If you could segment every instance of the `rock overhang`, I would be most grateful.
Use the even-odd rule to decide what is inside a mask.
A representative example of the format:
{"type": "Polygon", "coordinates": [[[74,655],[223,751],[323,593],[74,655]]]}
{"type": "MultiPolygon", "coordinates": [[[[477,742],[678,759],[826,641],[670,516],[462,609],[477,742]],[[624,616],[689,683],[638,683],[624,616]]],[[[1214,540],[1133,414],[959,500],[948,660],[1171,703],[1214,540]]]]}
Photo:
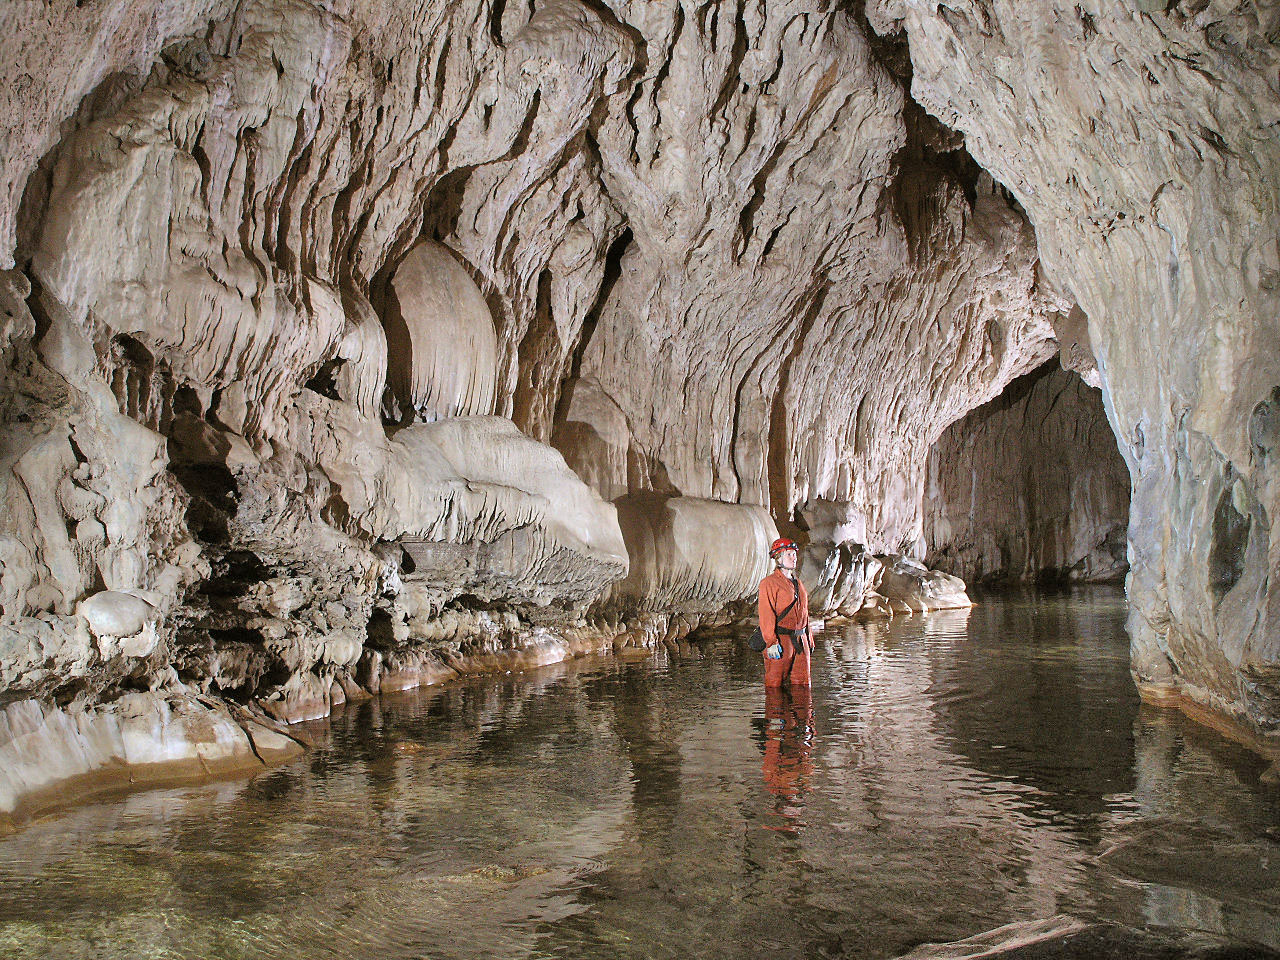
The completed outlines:
{"type": "Polygon", "coordinates": [[[870,3],[866,17],[803,1],[744,7],[556,1],[536,8],[430,2],[361,5],[344,18],[310,4],[257,0],[232,15],[215,3],[94,4],[59,24],[22,20],[4,68],[20,78],[43,43],[57,68],[94,35],[108,66],[130,74],[102,88],[96,66],[26,110],[0,110],[6,142],[0,256],[15,257],[7,378],[46,398],[39,422],[76,421],[79,433],[25,485],[10,481],[5,605],[48,616],[30,636],[42,637],[100,586],[161,596],[155,680],[169,652],[195,642],[269,648],[312,676],[321,701],[356,668],[271,611],[289,594],[288,617],[391,661],[415,631],[454,637],[431,618],[481,616],[503,644],[508,615],[555,619],[575,630],[613,583],[634,607],[723,604],[744,595],[748,556],[722,576],[682,545],[788,525],[819,499],[842,503],[845,545],[892,555],[920,544],[927,452],[949,424],[1049,357],[1069,335],[1076,367],[1093,354],[1110,421],[1136,479],[1130,538],[1136,665],[1143,684],[1173,684],[1253,723],[1274,715],[1277,486],[1265,411],[1276,384],[1274,197],[1258,186],[1275,170],[1274,145],[1258,138],[1277,102],[1263,71],[1265,30],[1242,13],[1005,11],[991,4],[870,3]],[[43,499],[31,489],[80,472],[79,488],[137,499],[118,479],[145,475],[108,440],[126,420],[165,440],[148,509],[97,518],[85,494],[43,499]],[[406,354],[395,315],[405,291],[438,281],[464,298],[431,294],[406,354]],[[645,497],[663,503],[639,553],[617,521],[645,497]],[[901,31],[912,68],[882,42],[875,32],[901,31]],[[382,422],[388,377],[399,386],[393,416],[382,422]],[[716,532],[674,531],[684,516],[716,532]],[[960,135],[929,122],[916,100],[960,135]]]}

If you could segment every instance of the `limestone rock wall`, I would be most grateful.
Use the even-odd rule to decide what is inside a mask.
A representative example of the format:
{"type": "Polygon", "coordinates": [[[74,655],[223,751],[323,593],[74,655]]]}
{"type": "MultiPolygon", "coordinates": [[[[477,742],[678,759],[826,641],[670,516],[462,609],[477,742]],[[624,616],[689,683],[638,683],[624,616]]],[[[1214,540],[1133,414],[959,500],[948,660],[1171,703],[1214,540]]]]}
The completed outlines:
{"type": "Polygon", "coordinates": [[[1150,693],[1176,692],[1274,733],[1280,721],[1280,537],[1274,520],[1280,507],[1280,472],[1273,425],[1280,381],[1280,244],[1276,231],[1280,145],[1272,134],[1280,116],[1276,12],[1265,6],[1206,1],[1120,6],[1077,4],[880,0],[867,8],[878,30],[906,34],[913,66],[912,94],[929,112],[963,133],[974,158],[1017,197],[1034,225],[1045,274],[1086,314],[1109,418],[1132,476],[1129,591],[1135,676],[1150,693]]]}
{"type": "Polygon", "coordinates": [[[1211,7],[1150,17],[968,4],[872,3],[873,32],[855,6],[812,0],[612,0],[168,3],[21,4],[0,58],[0,262],[14,266],[3,278],[4,571],[4,693],[81,706],[122,684],[252,701],[289,720],[324,712],[342,698],[429,679],[504,653],[537,659],[642,631],[660,603],[694,617],[741,597],[756,557],[729,548],[778,528],[803,535],[809,505],[839,503],[847,540],[881,554],[921,553],[926,454],[949,424],[1067,345],[1068,363],[1087,369],[1090,350],[1135,482],[1133,541],[1138,671],[1149,682],[1181,682],[1222,708],[1270,718],[1275,664],[1275,558],[1274,233],[1273,144],[1259,140],[1274,99],[1262,76],[1268,27],[1211,7]],[[1098,80],[1062,54],[1076,43],[1098,80]]]}
{"type": "MultiPolygon", "coordinates": [[[[6,5],[4,55],[0,65],[0,183],[0,270],[13,268],[20,207],[36,163],[54,149],[71,117],[98,109],[108,109],[137,84],[137,78],[148,73],[157,57],[172,41],[199,33],[206,24],[226,16],[233,5],[225,0],[121,0],[84,4],[69,0],[48,3],[22,2],[6,5]]],[[[172,52],[180,58],[201,63],[200,57],[184,57],[180,42],[172,52]]]]}
{"type": "MultiPolygon", "coordinates": [[[[871,540],[896,547],[918,540],[923,453],[946,421],[1055,349],[1051,320],[1069,305],[1037,285],[1030,226],[998,186],[955,168],[963,145],[905,103],[901,80],[884,67],[856,18],[814,2],[687,9],[681,4],[366,4],[344,11],[297,0],[256,0],[190,25],[157,19],[154,49],[96,94],[45,118],[43,155],[17,152],[6,167],[25,178],[17,249],[44,364],[166,443],[151,475],[172,491],[172,510],[150,512],[134,548],[150,559],[190,542],[155,617],[162,652],[177,643],[179,675],[228,692],[318,686],[358,673],[373,620],[399,644],[462,594],[484,604],[520,604],[526,619],[552,601],[578,610],[627,570],[614,519],[567,474],[546,474],[499,429],[469,427],[446,455],[419,422],[496,413],[542,443],[554,439],[572,467],[606,498],[643,493],[761,507],[788,519],[795,504],[825,492],[859,504],[871,540]],[[385,583],[416,581],[410,606],[390,599],[385,583]],[[466,557],[441,560],[421,544],[455,544],[466,557]],[[541,507],[494,492],[506,488],[547,500],[541,507]]],[[[723,603],[738,598],[740,571],[707,582],[692,559],[660,592],[672,602],[723,603]]],[[[101,586],[49,575],[67,586],[61,607],[37,591],[23,613],[62,616],[101,586]]],[[[38,27],[40,42],[80,29],[75,20],[38,27]]],[[[64,521],[49,510],[27,541],[64,521]]]]}
{"type": "Polygon", "coordinates": [[[736,64],[704,21],[672,25],[675,46],[639,80],[637,116],[657,126],[599,131],[603,171],[611,196],[627,217],[628,231],[612,252],[611,272],[554,440],[574,466],[607,497],[635,489],[764,505],[789,522],[796,507],[816,496],[855,502],[874,547],[892,550],[914,545],[920,534],[919,499],[926,450],[947,423],[1056,351],[1051,318],[1070,307],[1036,283],[1034,241],[1026,221],[989,180],[965,184],[945,168],[949,142],[923,118],[905,117],[900,84],[878,61],[856,23],[839,13],[807,18],[804,29],[771,5],[759,25],[747,18],[748,48],[736,64]],[[700,86],[678,87],[681,109],[656,110],[647,104],[689,58],[714,75],[700,86]],[[654,175],[665,189],[655,210],[654,175]]]}
{"type": "Polygon", "coordinates": [[[4,465],[0,478],[0,593],[5,619],[0,634],[0,684],[6,691],[49,693],[61,688],[93,694],[132,678],[153,673],[163,662],[178,598],[209,569],[184,523],[188,496],[169,470],[165,438],[120,410],[108,383],[96,373],[94,349],[78,330],[60,325],[45,331],[39,353],[30,344],[37,325],[25,301],[31,289],[24,275],[9,273],[0,286],[0,305],[8,332],[0,407],[0,445],[4,465]]]}
{"type": "MultiPolygon", "coordinates": [[[[502,360],[489,304],[464,265],[467,241],[450,230],[453,253],[423,238],[430,184],[490,160],[485,189],[500,191],[505,216],[530,201],[538,218],[560,203],[575,173],[559,169],[560,150],[618,69],[620,33],[575,4],[550,5],[532,22],[475,30],[491,10],[442,4],[406,11],[366,8],[359,23],[319,5],[255,4],[207,20],[111,85],[111,97],[88,98],[39,167],[18,153],[7,170],[27,165],[22,274],[15,274],[13,300],[26,314],[16,338],[39,341],[33,375],[64,381],[68,420],[96,416],[78,443],[38,454],[41,473],[11,487],[21,496],[6,574],[15,636],[37,638],[14,692],[58,696],[80,674],[101,689],[117,679],[92,651],[93,616],[73,617],[77,601],[128,590],[155,607],[138,683],[187,683],[222,695],[263,697],[290,720],[316,713],[337,681],[378,685],[364,657],[385,616],[400,634],[416,623],[419,639],[459,594],[481,603],[578,609],[627,570],[615,512],[583,487],[554,452],[492,421],[453,421],[429,434],[421,423],[389,436],[378,415],[386,403],[400,422],[493,413],[501,362],[509,415],[513,360],[502,360]],[[406,571],[422,543],[485,553],[482,569],[406,571]],[[71,482],[107,487],[115,468],[127,485],[103,492],[119,515],[103,536],[87,494],[55,496],[71,482]],[[58,647],[78,669],[62,669],[47,632],[79,637],[58,647]],[[161,567],[111,574],[102,555],[115,564],[161,567]],[[109,450],[106,467],[94,461],[99,433],[109,450]],[[171,574],[162,561],[176,549],[182,556],[171,574]],[[396,75],[396,51],[409,54],[396,75]]],[[[431,214],[462,202],[466,177],[453,177],[431,214]]],[[[479,245],[490,254],[499,244],[487,233],[479,245]]],[[[480,233],[507,228],[488,220],[480,233]]],[[[530,631],[508,630],[511,644],[530,631]]]]}
{"type": "Polygon", "coordinates": [[[1128,568],[1126,557],[1129,490],[1128,472],[1102,409],[1100,392],[1054,362],[1012,383],[1003,395],[971,412],[948,428],[930,453],[924,505],[927,564],[973,582],[988,580],[1048,580],[1101,581],[1122,579],[1128,568]]]}

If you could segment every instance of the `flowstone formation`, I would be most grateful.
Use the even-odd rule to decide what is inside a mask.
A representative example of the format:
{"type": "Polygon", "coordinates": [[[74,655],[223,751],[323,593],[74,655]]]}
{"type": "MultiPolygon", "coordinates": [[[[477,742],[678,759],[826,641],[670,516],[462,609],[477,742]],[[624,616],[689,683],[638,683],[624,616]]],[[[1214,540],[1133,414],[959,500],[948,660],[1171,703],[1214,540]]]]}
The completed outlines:
{"type": "Polygon", "coordinates": [[[912,96],[946,124],[962,132],[973,158],[1014,194],[1034,225],[1045,276],[1084,311],[1111,424],[1132,477],[1129,598],[1134,671],[1141,690],[1154,697],[1174,693],[1231,716],[1274,741],[1280,730],[1280,471],[1276,410],[1280,407],[1280,242],[1277,234],[1280,102],[1280,13],[1263,5],[1199,0],[1114,7],[1088,2],[1077,4],[876,0],[866,10],[877,31],[907,39],[913,66],[912,96]]]}
{"type": "Polygon", "coordinates": [[[898,554],[876,554],[859,541],[864,531],[863,517],[852,503],[818,500],[805,505],[800,518],[809,539],[800,556],[799,574],[810,589],[810,613],[820,617],[838,617],[867,620],[973,606],[963,580],[941,570],[931,569],[914,558],[898,554]]]}
{"type": "MultiPolygon", "coordinates": [[[[4,441],[0,680],[6,701],[40,701],[20,727],[31,750],[51,710],[85,729],[126,694],[170,705],[191,697],[256,725],[323,715],[345,699],[505,664],[536,663],[603,646],[671,642],[750,597],[777,529],[810,541],[806,560],[831,570],[824,610],[851,606],[854,555],[885,556],[915,595],[958,600],[955,583],[922,571],[926,455],[948,425],[1063,349],[1067,362],[1094,341],[1111,419],[1127,445],[1140,407],[1147,454],[1125,453],[1138,479],[1133,587],[1143,622],[1157,623],[1155,576],[1206,552],[1221,602],[1208,621],[1193,579],[1168,599],[1167,636],[1194,636],[1181,677],[1214,676],[1215,704],[1265,718],[1276,651],[1259,641],[1275,618],[1244,627],[1246,600],[1265,590],[1267,518],[1274,511],[1273,416],[1247,399],[1275,371],[1260,307],[1244,325],[1230,297],[1200,324],[1211,290],[1253,294],[1234,263],[1263,290],[1270,248],[1237,246],[1239,223],[1170,295],[1167,264],[1188,255],[1177,198],[1202,203],[1199,191],[1170,189],[1136,237],[1182,243],[1138,284],[1104,274],[1095,230],[1071,272],[1062,254],[1086,223],[1061,184],[1036,195],[1014,172],[1086,174],[1067,142],[1030,156],[993,156],[990,132],[944,99],[943,82],[981,84],[1003,61],[938,79],[928,9],[873,7],[873,31],[856,7],[809,0],[445,2],[60,0],[22,5],[2,43],[0,225],[4,441]],[[1206,487],[1173,482],[1168,409],[1148,400],[1248,358],[1217,421],[1185,420],[1195,470],[1209,470],[1200,446],[1235,460],[1206,487]],[[841,517],[827,540],[805,529],[823,509],[841,517]],[[1222,334],[1204,360],[1188,352],[1206,329],[1222,334]],[[1180,521],[1163,554],[1149,526],[1180,521]],[[1221,692],[1251,677],[1247,705],[1221,692]],[[1178,337],[1152,333],[1151,303],[1178,337]],[[1224,535],[1199,526],[1202,498],[1224,535]]],[[[1263,191],[1226,193],[1223,179],[1207,195],[1225,203],[1272,202],[1263,191]]],[[[1180,83],[1201,84],[1191,66],[1169,61],[1180,83]]]]}
{"type": "Polygon", "coordinates": [[[972,583],[980,581],[1119,581],[1127,573],[1126,548],[1130,477],[1105,418],[1099,391],[1053,362],[1013,383],[1002,396],[972,411],[950,427],[930,452],[925,492],[925,539],[929,546],[926,562],[972,583]]]}

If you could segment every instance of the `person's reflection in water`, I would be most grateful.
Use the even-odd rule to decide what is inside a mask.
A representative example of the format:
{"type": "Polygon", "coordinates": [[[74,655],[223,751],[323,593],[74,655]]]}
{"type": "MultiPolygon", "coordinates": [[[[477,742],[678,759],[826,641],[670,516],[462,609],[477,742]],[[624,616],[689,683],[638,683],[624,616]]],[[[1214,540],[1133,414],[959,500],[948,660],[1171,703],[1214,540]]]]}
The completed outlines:
{"type": "Polygon", "coordinates": [[[792,832],[804,824],[800,822],[813,768],[811,754],[813,735],[813,709],[810,687],[766,688],[764,757],[762,767],[765,786],[774,797],[774,813],[786,821],[782,824],[765,826],[770,829],[792,832]]]}

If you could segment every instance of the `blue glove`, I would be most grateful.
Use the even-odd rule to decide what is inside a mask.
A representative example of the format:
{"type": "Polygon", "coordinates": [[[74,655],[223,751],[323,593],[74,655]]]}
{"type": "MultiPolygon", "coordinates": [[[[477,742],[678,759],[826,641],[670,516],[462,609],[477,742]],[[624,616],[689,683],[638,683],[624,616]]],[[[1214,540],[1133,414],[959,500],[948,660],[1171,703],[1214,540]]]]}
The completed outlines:
{"type": "Polygon", "coordinates": [[[780,644],[776,643],[767,648],[765,651],[765,655],[770,659],[775,660],[780,659],[782,655],[782,648],[780,644]]]}

